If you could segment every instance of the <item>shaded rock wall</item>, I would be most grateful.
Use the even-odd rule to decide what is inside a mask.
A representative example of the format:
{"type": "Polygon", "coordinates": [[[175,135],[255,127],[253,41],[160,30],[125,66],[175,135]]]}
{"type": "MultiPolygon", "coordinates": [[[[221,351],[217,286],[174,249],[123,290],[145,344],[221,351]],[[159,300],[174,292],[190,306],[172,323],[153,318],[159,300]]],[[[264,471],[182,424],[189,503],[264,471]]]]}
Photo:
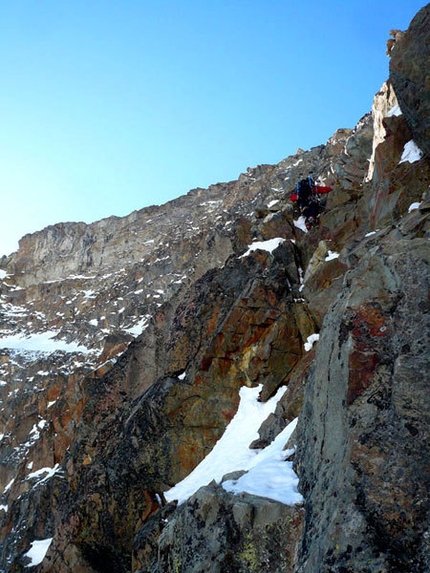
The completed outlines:
{"type": "Polygon", "coordinates": [[[407,31],[397,40],[391,54],[390,67],[390,77],[407,123],[414,135],[414,139],[422,151],[427,155],[430,151],[430,88],[426,71],[430,69],[430,45],[429,41],[430,21],[430,9],[428,4],[417,13],[407,31]]]}
{"type": "Polygon", "coordinates": [[[425,462],[428,456],[430,410],[426,398],[428,391],[428,319],[426,293],[421,286],[429,283],[429,251],[426,239],[414,238],[423,221],[423,215],[415,218],[415,227],[406,239],[396,230],[389,232],[376,243],[361,246],[360,263],[346,274],[341,295],[325,317],[316,356],[314,373],[306,385],[304,406],[299,420],[297,465],[306,502],[306,526],[303,539],[303,557],[298,570],[304,572],[341,570],[362,571],[425,571],[428,567],[428,538],[430,474],[425,462]]]}

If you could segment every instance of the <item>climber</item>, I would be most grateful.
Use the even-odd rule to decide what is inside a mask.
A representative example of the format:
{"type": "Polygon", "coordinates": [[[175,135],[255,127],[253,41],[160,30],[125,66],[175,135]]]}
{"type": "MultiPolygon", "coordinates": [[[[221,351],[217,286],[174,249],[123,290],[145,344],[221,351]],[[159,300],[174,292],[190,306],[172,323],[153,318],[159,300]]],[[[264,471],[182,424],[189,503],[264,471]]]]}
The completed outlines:
{"type": "Polygon", "coordinates": [[[295,202],[297,200],[299,205],[303,204],[307,204],[310,197],[314,194],[315,190],[315,184],[313,178],[312,171],[307,178],[303,178],[303,174],[299,174],[299,179],[296,185],[295,191],[290,195],[290,199],[295,202]]]}
{"type": "Polygon", "coordinates": [[[312,171],[307,178],[303,178],[303,174],[300,174],[299,179],[296,185],[295,193],[290,196],[291,200],[297,203],[297,206],[301,215],[305,217],[306,228],[310,228],[316,224],[319,210],[319,203],[318,198],[315,192],[315,185],[312,174],[312,171]]]}
{"type": "Polygon", "coordinates": [[[305,225],[308,230],[312,227],[318,225],[318,217],[324,208],[320,199],[320,194],[325,194],[331,191],[331,187],[316,185],[313,178],[313,174],[311,171],[307,178],[303,178],[303,174],[300,174],[299,179],[296,185],[295,192],[291,194],[290,199],[296,203],[300,214],[305,217],[305,225]]]}

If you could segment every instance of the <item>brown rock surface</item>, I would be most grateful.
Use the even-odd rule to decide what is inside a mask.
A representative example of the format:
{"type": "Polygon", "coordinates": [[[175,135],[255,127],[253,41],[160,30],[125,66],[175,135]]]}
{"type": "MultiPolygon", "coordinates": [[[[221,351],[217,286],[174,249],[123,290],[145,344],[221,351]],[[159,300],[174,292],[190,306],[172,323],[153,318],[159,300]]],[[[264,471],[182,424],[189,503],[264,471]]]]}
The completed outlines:
{"type": "Polygon", "coordinates": [[[390,67],[390,78],[392,82],[401,108],[414,140],[420,149],[427,155],[430,151],[430,84],[429,80],[430,66],[430,45],[429,41],[430,19],[430,8],[427,3],[417,14],[413,19],[407,31],[400,38],[391,52],[390,67]]]}
{"type": "MultiPolygon", "coordinates": [[[[168,204],[87,225],[63,223],[23,238],[18,252],[0,260],[6,276],[0,283],[0,336],[42,336],[53,330],[57,340],[83,346],[44,353],[3,348],[0,361],[0,528],[0,568],[9,573],[27,570],[24,555],[34,539],[54,538],[45,560],[35,570],[53,573],[126,573],[133,571],[206,573],[215,562],[218,570],[310,573],[423,572],[429,570],[428,525],[429,500],[427,379],[428,195],[430,161],[398,163],[406,140],[425,136],[416,128],[429,101],[422,101],[414,116],[416,79],[401,84],[403,116],[388,115],[396,100],[391,80],[377,95],[374,109],[352,129],[339,129],[326,144],[287,158],[276,165],[260,165],[241,174],[238,180],[195,190],[168,204]],[[237,411],[239,387],[260,385],[263,402],[282,385],[288,386],[273,415],[263,425],[254,448],[265,447],[293,417],[298,417],[296,464],[304,497],[303,510],[249,495],[234,496],[211,483],[182,506],[164,505],[163,493],[193,469],[210,450],[237,411]],[[325,184],[333,185],[318,227],[307,233],[299,228],[289,196],[300,171],[313,170],[325,184]],[[245,255],[251,242],[284,238],[273,252],[261,248],[245,255]],[[321,336],[308,353],[304,346],[310,334],[321,336]],[[409,213],[411,203],[421,204],[409,213]]],[[[414,33],[423,38],[426,9],[405,35],[405,52],[400,43],[392,50],[392,65],[415,74],[414,33]]]]}

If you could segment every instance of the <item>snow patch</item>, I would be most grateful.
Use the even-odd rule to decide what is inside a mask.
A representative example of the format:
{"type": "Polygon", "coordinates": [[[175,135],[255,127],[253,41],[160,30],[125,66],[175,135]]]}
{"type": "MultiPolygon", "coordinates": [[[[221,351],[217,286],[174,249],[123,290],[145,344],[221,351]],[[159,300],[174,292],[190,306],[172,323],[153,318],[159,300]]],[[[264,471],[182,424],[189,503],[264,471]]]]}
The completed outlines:
{"type": "Polygon", "coordinates": [[[30,559],[30,563],[25,567],[32,567],[38,565],[42,562],[46,555],[53,540],[53,538],[49,538],[41,540],[36,540],[31,543],[31,548],[24,555],[24,557],[28,557],[30,559]]]}
{"type": "Polygon", "coordinates": [[[307,233],[308,231],[306,227],[305,220],[306,220],[304,216],[300,216],[298,219],[293,221],[296,228],[298,228],[304,232],[307,233]]]}
{"type": "Polygon", "coordinates": [[[399,105],[397,104],[396,104],[388,111],[387,116],[387,117],[398,116],[402,115],[402,112],[399,105]]]}
{"type": "Polygon", "coordinates": [[[281,243],[285,242],[285,238],[276,238],[265,241],[258,241],[253,243],[249,246],[247,252],[242,255],[238,258],[243,258],[247,256],[251,253],[256,250],[264,250],[272,253],[281,243]]]}
{"type": "Polygon", "coordinates": [[[310,351],[312,348],[314,343],[318,341],[320,336],[319,334],[315,333],[309,336],[304,344],[304,348],[306,352],[310,351]]]}
{"type": "Polygon", "coordinates": [[[287,505],[293,505],[302,503],[303,499],[298,490],[299,479],[292,468],[292,463],[285,460],[294,452],[294,449],[284,450],[285,445],[289,439],[297,424],[297,417],[274,439],[272,443],[259,453],[252,461],[248,472],[236,480],[227,480],[222,485],[225,490],[234,493],[247,493],[269,498],[287,505]]]}
{"type": "Polygon", "coordinates": [[[31,473],[27,476],[26,480],[33,479],[38,479],[38,480],[38,485],[51,479],[56,473],[60,471],[60,467],[58,463],[53,468],[47,467],[42,468],[31,473]],[[44,477],[41,479],[39,479],[43,475],[44,477]]]}
{"type": "Polygon", "coordinates": [[[412,163],[418,161],[422,158],[423,154],[421,150],[417,147],[416,143],[412,140],[411,140],[405,144],[403,152],[399,163],[407,162],[412,163]]]}
{"type": "Polygon", "coordinates": [[[325,258],[325,261],[328,261],[336,259],[339,257],[339,253],[334,252],[330,250],[329,249],[325,258]]]}
{"type": "Polygon", "coordinates": [[[408,213],[412,212],[411,211],[419,209],[421,203],[417,202],[415,202],[411,204],[408,209],[408,213]]]}
{"type": "Polygon", "coordinates": [[[85,298],[95,298],[96,296],[96,292],[93,290],[84,290],[83,293],[82,293],[85,298]]]}
{"type": "Polygon", "coordinates": [[[15,480],[15,478],[12,478],[12,479],[6,486],[3,491],[3,495],[7,493],[11,488],[15,480]]]}
{"type": "Polygon", "coordinates": [[[225,487],[232,491],[249,491],[252,487],[252,493],[289,504],[299,503],[302,499],[297,490],[298,480],[293,471],[292,463],[284,461],[291,452],[281,450],[294,429],[296,422],[292,422],[267,448],[260,450],[249,449],[249,445],[259,437],[258,430],[264,420],[274,411],[286,388],[280,388],[274,397],[264,403],[257,400],[263,385],[253,388],[242,387],[240,391],[240,402],[238,411],[213,449],[206,457],[187,477],[164,494],[168,501],[177,500],[179,504],[183,503],[201,487],[214,480],[219,484],[224,475],[237,470],[250,471],[248,477],[241,480],[225,482],[225,487]]]}
{"type": "Polygon", "coordinates": [[[136,324],[128,328],[124,329],[124,331],[130,334],[135,337],[139,336],[147,327],[148,326],[151,315],[145,315],[144,317],[139,320],[136,324]]]}
{"type": "Polygon", "coordinates": [[[63,340],[53,340],[58,333],[57,331],[48,331],[43,333],[35,333],[29,336],[25,336],[24,334],[17,334],[4,337],[0,337],[0,348],[7,348],[22,351],[28,351],[52,353],[56,351],[89,353],[90,352],[87,348],[76,343],[68,343],[63,340]]]}

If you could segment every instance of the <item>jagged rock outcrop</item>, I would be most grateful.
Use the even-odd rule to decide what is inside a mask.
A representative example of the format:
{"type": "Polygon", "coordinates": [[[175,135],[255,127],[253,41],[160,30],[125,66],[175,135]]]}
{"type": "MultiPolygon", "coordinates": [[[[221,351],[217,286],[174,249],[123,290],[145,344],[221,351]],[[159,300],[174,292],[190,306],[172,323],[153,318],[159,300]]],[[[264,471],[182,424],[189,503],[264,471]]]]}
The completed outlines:
{"type": "Polygon", "coordinates": [[[314,365],[314,372],[308,381],[298,434],[298,467],[307,509],[306,527],[303,538],[303,558],[298,570],[305,572],[342,570],[355,571],[425,571],[428,566],[428,540],[430,472],[425,461],[428,457],[430,411],[426,397],[428,390],[428,319],[426,293],[421,286],[430,282],[428,238],[420,238],[426,215],[413,213],[404,219],[399,227],[371,237],[348,254],[353,267],[346,273],[341,294],[325,317],[314,365]]]}
{"type": "Polygon", "coordinates": [[[148,569],[146,562],[139,573],[150,570],[154,573],[163,573],[167,571],[186,571],[190,573],[215,570],[242,573],[265,573],[291,570],[294,564],[297,542],[301,533],[301,515],[296,509],[264,498],[245,494],[233,497],[225,492],[222,487],[211,484],[201,489],[191,498],[187,504],[180,507],[163,530],[158,543],[159,551],[155,568],[148,569]]]}
{"type": "Polygon", "coordinates": [[[419,148],[427,155],[430,151],[430,103],[428,98],[429,88],[427,71],[430,67],[429,31],[430,27],[430,9],[428,4],[417,13],[413,19],[407,31],[396,40],[396,44],[391,53],[390,68],[390,77],[407,123],[419,148]]]}
{"type": "Polygon", "coordinates": [[[406,143],[413,139],[424,152],[425,124],[421,119],[430,99],[424,80],[429,66],[420,50],[428,38],[426,6],[391,52],[391,77],[376,96],[372,113],[363,117],[354,129],[339,129],[327,143],[273,165],[260,165],[240,175],[238,180],[196,190],[168,204],[89,224],[63,223],[23,238],[18,252],[2,259],[0,321],[1,332],[0,395],[0,569],[6,573],[28,570],[49,573],[187,573],[264,571],[275,573],[427,571],[430,567],[429,532],[429,419],[426,350],[428,346],[428,259],[430,162],[427,156],[401,162],[406,143]],[[287,448],[298,446],[293,457],[304,505],[293,506],[247,493],[236,495],[211,482],[182,503],[165,503],[164,496],[208,454],[237,411],[241,386],[259,388],[261,404],[286,385],[284,394],[250,446],[256,451],[269,445],[297,415],[300,420],[287,448]],[[288,197],[300,172],[312,171],[333,188],[317,228],[305,233],[288,197]],[[53,345],[49,352],[17,349],[14,340],[21,335],[53,345]],[[43,560],[29,568],[29,549],[34,540],[45,540],[47,552],[43,560]],[[417,88],[421,104],[414,112],[417,88]],[[399,81],[399,71],[412,81],[399,81]]]}

